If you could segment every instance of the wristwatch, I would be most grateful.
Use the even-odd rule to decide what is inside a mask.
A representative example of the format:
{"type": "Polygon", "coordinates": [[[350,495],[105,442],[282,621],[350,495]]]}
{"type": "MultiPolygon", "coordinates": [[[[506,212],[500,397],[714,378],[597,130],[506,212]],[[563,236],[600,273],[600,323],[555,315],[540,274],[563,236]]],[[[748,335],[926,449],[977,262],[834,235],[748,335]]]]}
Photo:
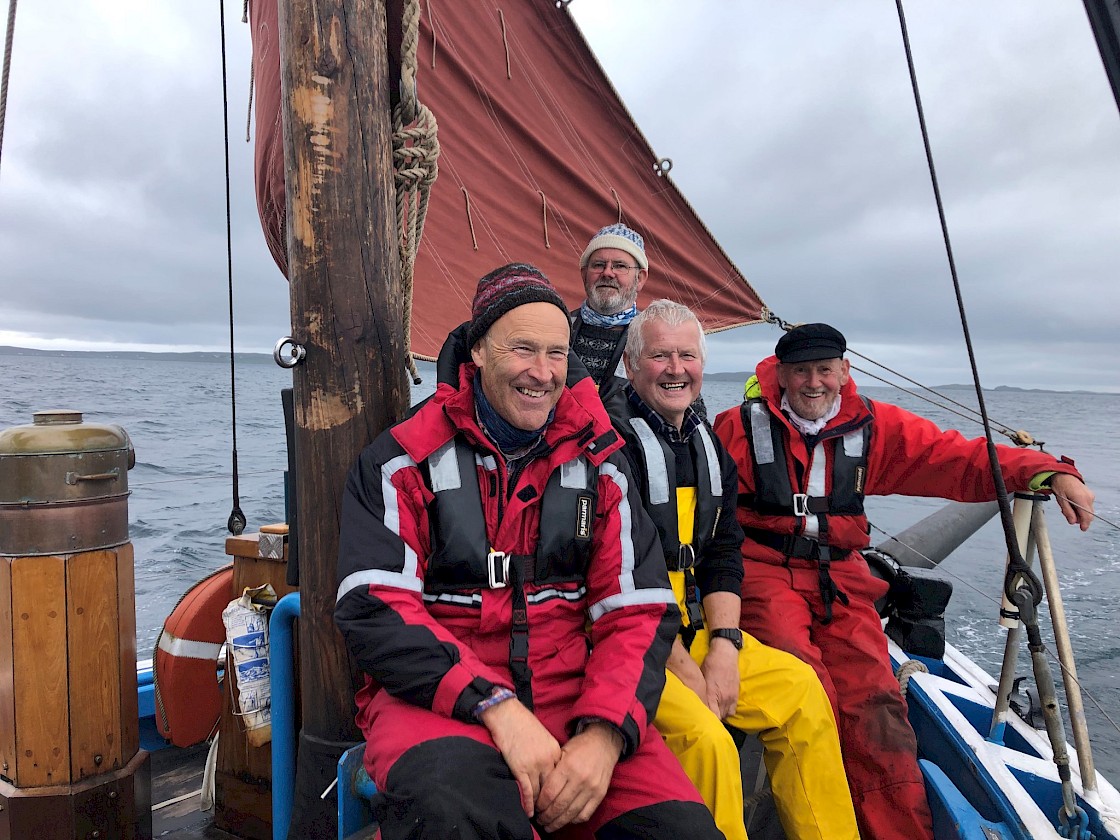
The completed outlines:
{"type": "Polygon", "coordinates": [[[711,630],[709,634],[710,638],[723,638],[731,642],[737,650],[743,650],[743,640],[742,631],[738,628],[723,628],[711,630]]]}

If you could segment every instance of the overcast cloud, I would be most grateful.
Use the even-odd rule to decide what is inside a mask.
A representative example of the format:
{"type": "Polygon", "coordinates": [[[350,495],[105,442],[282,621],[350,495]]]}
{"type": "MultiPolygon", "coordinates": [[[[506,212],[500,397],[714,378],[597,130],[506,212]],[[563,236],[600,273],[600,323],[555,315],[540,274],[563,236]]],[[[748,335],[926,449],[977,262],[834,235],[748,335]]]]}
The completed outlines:
{"type": "MultiPolygon", "coordinates": [[[[575,0],[570,8],[656,153],[673,159],[672,177],[773,311],[789,321],[828,320],[840,327],[859,351],[930,384],[968,380],[967,360],[913,105],[894,5],[887,0],[847,0],[843,3],[729,0],[575,0]]],[[[63,0],[19,7],[0,180],[0,344],[78,349],[218,349],[228,346],[219,27],[215,3],[63,0]]],[[[1081,2],[941,0],[907,7],[915,59],[971,328],[985,384],[1119,391],[1120,307],[1120,121],[1081,2]]],[[[248,27],[241,23],[240,3],[227,4],[235,294],[238,350],[265,351],[289,329],[287,287],[264,246],[252,193],[251,149],[244,141],[249,75],[248,27]]],[[[773,347],[777,328],[756,326],[715,336],[709,370],[745,370],[773,347]]]]}

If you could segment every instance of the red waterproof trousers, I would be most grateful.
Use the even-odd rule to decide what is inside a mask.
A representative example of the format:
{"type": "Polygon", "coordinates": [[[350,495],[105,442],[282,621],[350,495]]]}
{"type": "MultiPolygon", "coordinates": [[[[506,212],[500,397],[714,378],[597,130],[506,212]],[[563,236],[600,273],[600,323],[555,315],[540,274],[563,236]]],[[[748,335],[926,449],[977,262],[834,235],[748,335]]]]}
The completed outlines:
{"type": "MultiPolygon", "coordinates": [[[[393,698],[382,690],[359,713],[358,724],[367,736],[365,763],[384,801],[378,806],[383,838],[429,838],[453,836],[468,838],[539,838],[521,808],[516,784],[484,726],[460,722],[393,698]]],[[[588,823],[570,825],[548,836],[564,840],[591,840],[596,837],[663,839],[687,836],[708,840],[722,838],[700,796],[651,723],[635,753],[617,763],[606,796],[588,823]]],[[[565,742],[566,705],[538,706],[534,712],[561,744],[565,742]]]]}
{"type": "Polygon", "coordinates": [[[745,561],[741,627],[766,644],[792,653],[813,667],[831,700],[837,721],[843,757],[861,836],[867,840],[933,840],[932,819],[917,758],[916,739],[907,719],[907,707],[889,663],[886,638],[873,602],[887,592],[888,584],[871,576],[861,557],[832,563],[831,578],[849,598],[849,606],[834,601],[832,622],[826,625],[818,619],[824,613],[816,568],[799,568],[795,559],[790,567],[749,560],[745,561]]]}

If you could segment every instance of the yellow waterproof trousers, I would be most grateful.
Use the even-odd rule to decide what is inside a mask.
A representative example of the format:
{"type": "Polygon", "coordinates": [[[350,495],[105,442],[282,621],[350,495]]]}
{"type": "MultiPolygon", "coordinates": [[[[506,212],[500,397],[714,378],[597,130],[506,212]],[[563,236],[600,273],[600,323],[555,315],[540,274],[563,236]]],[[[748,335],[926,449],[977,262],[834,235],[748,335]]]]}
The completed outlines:
{"type": "MultiPolygon", "coordinates": [[[[826,694],[811,667],[789,654],[764,645],[744,632],[744,646],[739,659],[740,689],[737,710],[725,720],[733,727],[758,736],[764,746],[764,759],[781,822],[788,840],[855,840],[859,835],[842,761],[835,720],[826,694]]],[[[654,723],[696,787],[728,840],[746,840],[739,755],[731,735],[702,699],[669,671],[654,723]]],[[[689,651],[696,663],[702,663],[708,651],[708,632],[698,631],[689,651]]]]}

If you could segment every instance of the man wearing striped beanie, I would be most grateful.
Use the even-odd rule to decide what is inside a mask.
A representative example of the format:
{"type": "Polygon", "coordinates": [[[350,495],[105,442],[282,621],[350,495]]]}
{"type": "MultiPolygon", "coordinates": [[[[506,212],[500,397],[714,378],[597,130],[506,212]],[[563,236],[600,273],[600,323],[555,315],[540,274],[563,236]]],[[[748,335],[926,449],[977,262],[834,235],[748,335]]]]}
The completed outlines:
{"type": "Polygon", "coordinates": [[[622,840],[719,840],[723,837],[696,790],[652,724],[678,619],[658,538],[609,418],[589,377],[567,383],[569,323],[563,302],[544,275],[532,265],[514,262],[480,279],[464,337],[460,362],[439,383],[434,396],[364,450],[348,478],[342,513],[335,619],[355,660],[369,678],[355,697],[358,723],[367,741],[364,764],[380,791],[375,807],[383,838],[528,839],[561,831],[570,840],[610,837],[622,840]]]}
{"type": "Polygon", "coordinates": [[[601,391],[611,384],[620,364],[629,323],[637,314],[636,299],[648,276],[648,262],[642,236],[624,224],[618,223],[603,228],[593,236],[581,256],[580,264],[586,299],[579,309],[572,313],[572,350],[581,359],[601,391]]]}

